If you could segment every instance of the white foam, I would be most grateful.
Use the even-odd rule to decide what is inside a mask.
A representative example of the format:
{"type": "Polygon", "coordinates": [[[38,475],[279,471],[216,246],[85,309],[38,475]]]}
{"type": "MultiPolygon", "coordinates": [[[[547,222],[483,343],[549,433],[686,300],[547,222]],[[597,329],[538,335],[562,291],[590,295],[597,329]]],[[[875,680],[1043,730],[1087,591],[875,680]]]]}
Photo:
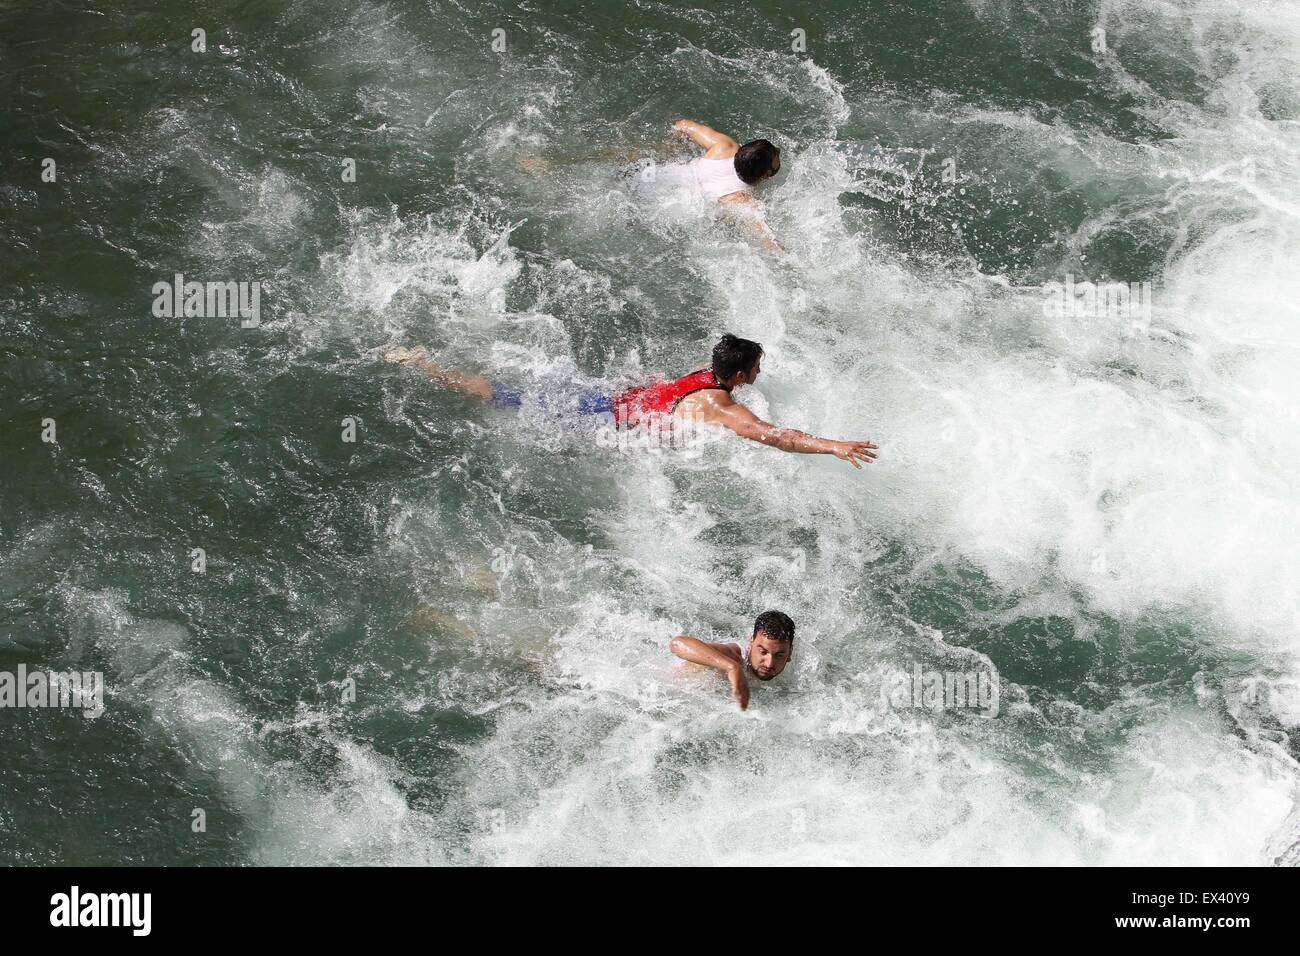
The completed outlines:
{"type": "MultiPolygon", "coordinates": [[[[789,259],[780,264],[670,191],[638,200],[599,170],[572,172],[589,203],[568,211],[568,228],[606,237],[615,225],[637,243],[671,243],[675,263],[700,284],[700,335],[730,330],[767,346],[759,405],[771,419],[833,436],[878,440],[882,458],[862,474],[833,459],[803,460],[739,442],[711,444],[698,455],[600,456],[623,492],[619,506],[588,516],[607,547],[577,586],[566,575],[580,563],[559,540],[496,505],[465,537],[508,538],[521,549],[521,583],[504,582],[475,623],[498,650],[519,617],[531,622],[521,642],[540,685],[520,690],[471,685],[495,718],[493,735],[466,749],[447,819],[471,827],[470,858],[487,862],[1260,863],[1285,851],[1295,762],[1217,706],[1234,690],[1202,685],[1196,710],[1138,696],[1098,712],[1008,686],[1000,719],[963,722],[881,710],[872,677],[907,655],[946,653],[894,612],[872,607],[872,584],[903,590],[938,566],[978,570],[1001,625],[1052,615],[1076,622],[1080,641],[1101,615],[1130,626],[1157,612],[1186,623],[1219,654],[1244,649],[1284,672],[1296,650],[1298,541],[1296,333],[1296,127],[1264,118],[1250,84],[1284,82],[1295,51],[1292,13],[1270,7],[1285,26],[1263,52],[1241,48],[1241,65],[1202,104],[1170,103],[1136,80],[1129,86],[1178,137],[1135,146],[1096,130],[1048,126],[1027,113],[958,106],[950,119],[917,111],[918,121],[994,130],[1025,157],[1100,197],[1136,180],[1151,198],[1141,217],[1175,210],[1188,230],[1163,265],[1150,332],[1135,333],[1116,322],[1046,318],[1038,291],[959,265],[907,262],[841,212],[841,191],[921,202],[900,164],[858,156],[834,138],[853,110],[842,84],[810,62],[793,96],[826,122],[825,138],[789,149],[782,179],[764,197],[789,259]],[[681,674],[665,645],[680,630],[740,638],[753,614],[770,605],[792,610],[803,634],[790,675],[757,690],[751,711],[737,714],[718,679],[681,674]],[[1075,744],[1113,760],[1114,772],[1090,772],[1061,750],[1075,744]],[[727,520],[762,528],[728,536],[727,520]],[[1255,159],[1253,179],[1239,167],[1243,153],[1255,159]]],[[[418,331],[399,297],[409,290],[459,331],[455,347],[499,373],[574,375],[571,343],[551,311],[494,310],[490,296],[522,275],[507,232],[487,252],[441,223],[360,224],[348,253],[331,264],[355,302],[399,333],[418,331]]],[[[623,293],[559,252],[565,232],[557,227],[552,257],[538,256],[541,287],[617,305],[623,293]]],[[[684,47],[677,59],[703,75],[760,75],[771,65],[684,47]]],[[[486,436],[527,458],[566,450],[523,417],[513,438],[506,426],[486,436]]],[[[1293,684],[1282,674],[1278,693],[1250,727],[1293,726],[1293,684]]],[[[1063,243],[1076,251],[1131,212],[1107,207],[1063,243]]],[[[536,115],[491,129],[488,143],[536,145],[536,115]]],[[[1112,37],[1139,40],[1142,21],[1123,22],[1138,5],[1113,3],[1102,11],[1112,37]]],[[[1195,21],[1215,18],[1212,4],[1162,5],[1195,21]]],[[[634,355],[617,372],[643,370],[634,355]]]]}
{"type": "MultiPolygon", "coordinates": [[[[72,649],[84,662],[106,663],[107,707],[140,707],[149,714],[158,730],[184,755],[189,770],[215,782],[222,806],[250,821],[254,829],[256,862],[271,865],[410,863],[427,865],[441,860],[430,818],[409,808],[393,781],[394,772],[379,756],[358,743],[332,738],[342,769],[333,779],[309,781],[285,770],[267,757],[261,737],[264,731],[230,691],[202,674],[191,657],[188,629],[174,623],[137,618],[127,610],[125,594],[114,591],[92,591],[64,584],[59,593],[66,612],[72,649]]],[[[190,807],[179,811],[178,826],[187,826],[190,807]]],[[[207,807],[208,815],[215,818],[216,807],[207,807]]]]}

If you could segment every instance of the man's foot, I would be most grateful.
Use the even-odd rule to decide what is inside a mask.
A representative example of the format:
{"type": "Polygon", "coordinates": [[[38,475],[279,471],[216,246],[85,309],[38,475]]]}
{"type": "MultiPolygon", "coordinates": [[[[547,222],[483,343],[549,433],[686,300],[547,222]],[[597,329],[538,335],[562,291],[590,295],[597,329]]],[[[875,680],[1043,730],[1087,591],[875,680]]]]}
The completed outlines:
{"type": "Polygon", "coordinates": [[[551,166],[550,162],[544,158],[539,156],[523,156],[518,158],[517,164],[521,171],[536,174],[544,173],[549,171],[551,166]]]}
{"type": "Polygon", "coordinates": [[[398,347],[387,352],[384,357],[386,361],[397,364],[410,365],[416,363],[423,363],[428,357],[427,349],[420,347],[409,348],[405,347],[398,347]]]}

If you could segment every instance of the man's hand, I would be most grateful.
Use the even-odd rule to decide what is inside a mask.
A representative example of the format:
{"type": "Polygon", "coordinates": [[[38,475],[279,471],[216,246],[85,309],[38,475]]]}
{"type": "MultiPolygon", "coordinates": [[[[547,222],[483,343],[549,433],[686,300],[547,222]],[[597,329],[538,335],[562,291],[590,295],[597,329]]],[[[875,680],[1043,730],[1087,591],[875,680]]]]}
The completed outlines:
{"type": "Polygon", "coordinates": [[[868,441],[834,441],[832,445],[832,453],[838,458],[853,464],[854,468],[861,469],[861,463],[870,463],[878,457],[871,449],[878,449],[878,446],[868,441]]]}
{"type": "Polygon", "coordinates": [[[742,653],[735,644],[710,644],[688,635],[681,635],[670,640],[670,650],[679,658],[714,669],[725,674],[730,684],[732,695],[742,710],[746,709],[749,697],[749,688],[744,669],[742,653]]]}
{"type": "Polygon", "coordinates": [[[746,710],[749,698],[749,685],[741,665],[737,664],[727,671],[733,699],[737,702],[741,711],[746,710]]]}

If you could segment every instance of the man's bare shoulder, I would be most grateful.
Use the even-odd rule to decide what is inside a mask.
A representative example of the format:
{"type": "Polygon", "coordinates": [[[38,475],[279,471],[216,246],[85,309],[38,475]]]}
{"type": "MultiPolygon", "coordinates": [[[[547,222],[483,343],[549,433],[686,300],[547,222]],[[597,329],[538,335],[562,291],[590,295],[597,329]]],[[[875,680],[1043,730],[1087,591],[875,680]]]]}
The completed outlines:
{"type": "Polygon", "coordinates": [[[696,410],[703,410],[707,408],[724,408],[737,404],[729,392],[721,388],[710,388],[694,392],[682,398],[677,407],[676,412],[696,410]]]}

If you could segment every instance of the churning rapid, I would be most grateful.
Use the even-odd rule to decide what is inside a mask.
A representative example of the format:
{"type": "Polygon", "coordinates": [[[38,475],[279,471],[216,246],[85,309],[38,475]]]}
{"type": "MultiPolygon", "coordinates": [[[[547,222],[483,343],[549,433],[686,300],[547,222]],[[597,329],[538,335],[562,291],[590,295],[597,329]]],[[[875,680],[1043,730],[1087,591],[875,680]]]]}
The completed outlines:
{"type": "Polygon", "coordinates": [[[148,0],[120,10],[0,3],[4,111],[3,476],[0,492],[0,670],[101,672],[106,686],[101,717],[61,708],[0,708],[0,859],[24,863],[1270,864],[1299,862],[1300,558],[1300,7],[1281,0],[981,0],[672,3],[148,0]],[[666,449],[614,444],[595,422],[559,421],[541,405],[496,410],[383,362],[386,348],[425,345],[437,361],[522,389],[550,382],[614,387],[698,368],[724,330],[764,344],[763,378],[740,399],[772,422],[880,444],[880,461],[859,472],[832,458],[788,455],[733,438],[666,449]],[[668,135],[679,116],[783,147],[782,173],[760,191],[782,255],[657,173],[688,156],[668,135]],[[739,712],[718,676],[686,674],[666,647],[674,634],[735,641],[765,608],[782,608],[799,624],[792,665],[739,712]],[[154,287],[175,277],[259,285],[259,319],[157,315],[154,287]],[[900,705],[883,690],[895,674],[969,672],[996,677],[997,711],[900,705]],[[1047,285],[1145,282],[1151,307],[1138,317],[1047,308],[1047,285]]]}

